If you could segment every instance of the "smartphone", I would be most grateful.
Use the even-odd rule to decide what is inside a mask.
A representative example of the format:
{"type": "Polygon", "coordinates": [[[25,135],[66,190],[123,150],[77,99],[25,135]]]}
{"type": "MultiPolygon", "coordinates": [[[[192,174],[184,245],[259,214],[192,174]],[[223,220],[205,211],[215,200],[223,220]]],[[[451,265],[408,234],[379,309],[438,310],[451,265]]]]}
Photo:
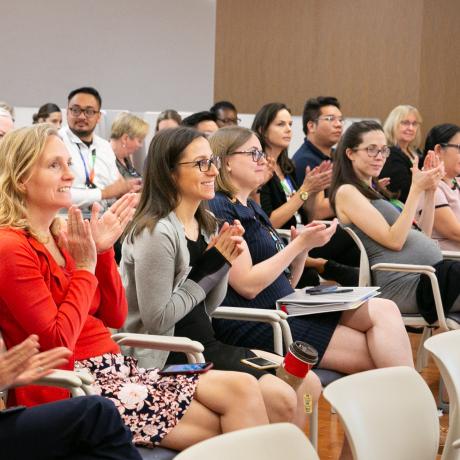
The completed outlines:
{"type": "Polygon", "coordinates": [[[333,292],[337,290],[337,285],[319,285],[317,286],[305,289],[305,293],[310,294],[324,293],[328,293],[333,292]]]}
{"type": "Polygon", "coordinates": [[[195,374],[202,373],[206,372],[213,367],[213,362],[207,362],[205,363],[182,364],[174,365],[168,365],[159,371],[160,376],[161,375],[186,374],[195,374]]]}
{"type": "Polygon", "coordinates": [[[270,360],[260,357],[253,357],[249,358],[241,359],[241,362],[249,366],[262,370],[267,369],[277,368],[281,365],[280,364],[270,360]]]}

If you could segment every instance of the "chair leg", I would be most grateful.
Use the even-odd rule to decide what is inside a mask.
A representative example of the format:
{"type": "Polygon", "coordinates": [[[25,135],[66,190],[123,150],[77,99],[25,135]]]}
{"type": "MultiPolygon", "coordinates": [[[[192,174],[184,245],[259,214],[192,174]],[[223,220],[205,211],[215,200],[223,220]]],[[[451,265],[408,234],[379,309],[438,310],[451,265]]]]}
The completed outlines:
{"type": "Polygon", "coordinates": [[[427,351],[424,347],[424,343],[428,338],[432,336],[432,328],[428,327],[424,327],[419,346],[417,350],[416,358],[415,367],[418,372],[421,372],[424,368],[428,366],[429,355],[427,351]]]}
{"type": "Polygon", "coordinates": [[[308,415],[309,421],[309,438],[312,445],[317,452],[318,448],[318,403],[314,404],[313,403],[312,412],[308,415]]]}
{"type": "Polygon", "coordinates": [[[445,393],[445,385],[441,376],[440,377],[439,381],[438,394],[438,408],[442,410],[444,414],[445,413],[449,413],[449,402],[444,401],[443,396],[444,391],[445,393]]]}

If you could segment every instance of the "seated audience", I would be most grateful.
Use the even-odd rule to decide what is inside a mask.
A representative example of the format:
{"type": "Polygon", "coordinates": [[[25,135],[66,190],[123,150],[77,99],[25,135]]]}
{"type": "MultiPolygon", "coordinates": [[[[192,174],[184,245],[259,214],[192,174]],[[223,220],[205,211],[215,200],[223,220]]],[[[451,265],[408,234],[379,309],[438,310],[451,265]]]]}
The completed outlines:
{"type": "Polygon", "coordinates": [[[421,137],[420,128],[422,121],[419,111],[416,108],[409,105],[401,105],[394,108],[388,116],[383,126],[384,131],[390,150],[390,155],[384,165],[379,177],[390,179],[387,187],[390,191],[396,194],[396,198],[405,203],[411,186],[412,172],[412,168],[414,164],[419,164],[421,156],[420,145],[421,147],[421,137]]]}
{"type": "Polygon", "coordinates": [[[140,178],[141,174],[134,168],[132,161],[132,155],[136,153],[142,146],[149,129],[149,125],[141,118],[128,112],[123,112],[117,116],[112,125],[111,132],[110,144],[116,157],[116,164],[119,171],[122,176],[127,179],[132,178],[140,178]]]}
{"type": "MultiPolygon", "coordinates": [[[[131,433],[122,421],[117,409],[109,399],[98,396],[90,396],[46,404],[28,409],[24,407],[15,407],[5,411],[0,411],[0,441],[3,458],[10,460],[22,460],[28,458],[40,460],[56,460],[64,458],[71,458],[127,460],[140,460],[141,457],[133,445],[131,433]]],[[[0,354],[0,390],[32,383],[46,375],[53,369],[65,364],[71,353],[68,349],[61,347],[39,353],[38,336],[32,335],[21,343],[0,354]]]]}
{"type": "MultiPolygon", "coordinates": [[[[436,268],[436,275],[440,283],[441,294],[445,311],[460,311],[460,286],[458,282],[460,274],[460,263],[453,261],[443,261],[441,253],[436,243],[430,237],[433,220],[435,190],[444,174],[443,166],[432,151],[425,160],[423,170],[419,170],[416,163],[412,168],[412,180],[405,206],[401,208],[389,201],[388,192],[380,187],[376,179],[380,173],[390,152],[382,127],[374,121],[365,121],[352,124],[345,133],[337,149],[331,188],[331,201],[341,222],[355,230],[365,246],[371,267],[379,262],[430,265],[436,268]],[[413,225],[418,203],[423,194],[425,202],[423,212],[418,223],[427,234],[417,229],[413,225]]],[[[403,313],[420,313],[431,323],[437,320],[429,277],[415,273],[389,272],[376,271],[373,275],[373,284],[381,287],[382,296],[396,302],[403,313]]]]}
{"type": "Polygon", "coordinates": [[[193,114],[187,117],[182,120],[182,125],[185,126],[194,128],[208,137],[213,133],[219,129],[217,122],[217,118],[215,114],[211,112],[207,111],[201,111],[193,114]]]}
{"type": "Polygon", "coordinates": [[[52,103],[47,103],[39,107],[38,112],[33,115],[33,124],[40,123],[49,123],[53,125],[58,129],[61,128],[62,122],[62,116],[61,109],[56,104],[52,103]]]}
{"type": "MultiPolygon", "coordinates": [[[[59,346],[67,346],[73,352],[66,369],[85,368],[94,376],[97,391],[114,402],[132,433],[135,443],[149,447],[160,444],[178,450],[220,433],[266,423],[268,418],[260,391],[250,375],[210,371],[202,376],[194,375],[159,376],[157,369],[146,370],[138,367],[135,358],[121,356],[119,347],[111,338],[108,328],[120,328],[125,321],[127,310],[125,294],[113,255],[112,246],[134,214],[135,194],[127,194],[116,202],[99,218],[99,205],[93,205],[91,220],[83,220],[81,211],[72,204],[70,191],[73,179],[70,154],[55,130],[45,123],[10,132],[0,144],[0,243],[2,258],[0,269],[0,328],[8,348],[20,343],[31,334],[37,334],[44,351],[59,346]],[[52,234],[51,229],[57,210],[69,207],[67,226],[57,236],[52,234]]],[[[11,402],[31,406],[68,397],[64,389],[26,386],[12,390],[11,402]]]]}
{"type": "MultiPolygon", "coordinates": [[[[266,161],[259,141],[252,131],[239,127],[221,128],[209,139],[214,155],[221,159],[220,173],[217,179],[217,192],[209,207],[217,217],[228,223],[238,219],[244,228],[245,251],[232,264],[229,275],[229,288],[222,304],[250,308],[275,308],[276,300],[293,292],[302,271],[308,249],[326,243],[336,229],[336,221],[328,228],[323,224],[313,222],[299,230],[291,228],[292,240],[286,247],[281,242],[268,217],[258,205],[248,198],[250,193],[260,182],[263,177],[266,161]]],[[[294,317],[288,318],[294,340],[303,340],[313,345],[319,352],[319,367],[327,368],[346,373],[353,373],[377,367],[400,365],[412,365],[410,344],[396,305],[388,300],[378,298],[368,301],[356,310],[294,317]]],[[[237,321],[213,320],[217,337],[226,343],[272,351],[272,333],[270,325],[237,321]]]]}
{"type": "Polygon", "coordinates": [[[14,128],[14,122],[10,112],[5,109],[0,108],[0,140],[10,131],[14,128]]]}
{"type": "MultiPolygon", "coordinates": [[[[292,118],[289,110],[283,103],[270,103],[263,106],[256,114],[253,122],[252,129],[258,137],[263,150],[267,155],[267,160],[271,162],[272,176],[260,189],[260,204],[262,208],[269,217],[272,225],[276,228],[288,229],[292,226],[307,224],[309,220],[308,215],[314,215],[318,200],[324,200],[324,190],[329,186],[332,172],[331,162],[326,160],[312,170],[307,166],[307,173],[302,184],[298,187],[295,174],[295,167],[288,155],[288,149],[292,134],[292,118]]],[[[332,279],[344,285],[356,285],[358,281],[358,272],[356,268],[341,265],[334,261],[322,258],[322,252],[319,258],[307,258],[306,267],[298,286],[316,285],[320,282],[318,272],[324,279],[332,279]]]]}
{"type": "Polygon", "coordinates": [[[223,127],[228,126],[238,125],[241,121],[238,117],[238,113],[235,105],[228,101],[219,101],[213,105],[209,110],[216,115],[216,122],[219,128],[223,127]]]}
{"type": "MultiPolygon", "coordinates": [[[[266,371],[256,369],[241,363],[241,359],[257,356],[257,350],[224,344],[215,338],[210,316],[225,297],[230,266],[241,252],[243,230],[237,221],[224,224],[216,235],[217,221],[208,211],[203,201],[214,198],[214,183],[218,172],[209,144],[204,135],[190,128],[179,128],[160,132],[152,140],[147,157],[145,183],[138,208],[123,243],[122,276],[126,290],[129,308],[125,329],[130,332],[185,336],[203,343],[205,359],[214,363],[214,369],[247,372],[256,377],[266,405],[270,422],[295,421],[304,429],[305,413],[302,400],[305,393],[314,394],[319,397],[320,385],[314,374],[310,372],[298,391],[297,414],[293,417],[296,400],[295,393],[288,385],[266,371]]],[[[162,367],[168,353],[154,353],[150,350],[133,350],[141,365],[147,367],[162,367]]],[[[176,364],[185,361],[182,354],[170,353],[167,362],[176,364]]],[[[279,362],[280,356],[270,356],[279,362]]]]}
{"type": "MultiPolygon", "coordinates": [[[[434,204],[435,204],[433,230],[431,237],[437,241],[442,250],[460,251],[460,191],[457,178],[460,174],[460,126],[452,124],[443,124],[433,127],[428,133],[425,144],[424,153],[424,158],[432,149],[444,163],[445,175],[439,183],[435,193],[434,204]]],[[[423,200],[419,205],[420,210],[424,208],[423,200]]]]}
{"type": "Polygon", "coordinates": [[[67,119],[68,125],[60,129],[59,133],[71,155],[72,161],[71,169],[75,177],[72,187],[72,202],[79,207],[86,215],[90,215],[90,206],[95,202],[100,203],[105,210],[113,201],[127,193],[140,191],[141,180],[137,178],[127,180],[121,176],[116,165],[116,157],[108,141],[94,134],[94,130],[101,117],[101,107],[102,101],[98,91],[90,87],[83,87],[71,91],[68,97],[67,119]]]}
{"type": "Polygon", "coordinates": [[[182,120],[181,115],[175,110],[169,109],[160,113],[157,118],[156,122],[155,133],[159,131],[164,129],[177,127],[181,124],[182,120]]]}

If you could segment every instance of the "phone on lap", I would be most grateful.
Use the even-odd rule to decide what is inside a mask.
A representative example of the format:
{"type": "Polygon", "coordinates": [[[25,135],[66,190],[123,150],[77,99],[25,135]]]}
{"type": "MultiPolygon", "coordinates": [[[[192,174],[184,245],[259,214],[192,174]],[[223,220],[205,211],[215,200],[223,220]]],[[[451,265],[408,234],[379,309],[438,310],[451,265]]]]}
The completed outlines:
{"type": "Polygon", "coordinates": [[[249,358],[241,359],[241,362],[249,366],[262,370],[268,369],[277,368],[281,365],[280,364],[270,360],[260,357],[253,357],[249,358]]]}
{"type": "Polygon", "coordinates": [[[319,285],[317,286],[305,289],[305,293],[309,294],[322,293],[326,293],[333,292],[337,290],[337,285],[319,285]]]}
{"type": "Polygon", "coordinates": [[[187,374],[194,374],[205,373],[213,367],[213,362],[208,362],[204,363],[179,364],[168,365],[159,371],[160,376],[161,375],[187,374]]]}

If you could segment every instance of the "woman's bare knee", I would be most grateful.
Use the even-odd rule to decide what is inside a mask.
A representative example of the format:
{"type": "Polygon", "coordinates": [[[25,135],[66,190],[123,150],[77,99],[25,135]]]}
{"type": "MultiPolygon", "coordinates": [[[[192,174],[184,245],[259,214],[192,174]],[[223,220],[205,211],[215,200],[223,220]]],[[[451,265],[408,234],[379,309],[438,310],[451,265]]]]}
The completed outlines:
{"type": "Polygon", "coordinates": [[[291,422],[293,419],[296,411],[297,403],[297,396],[295,391],[286,383],[280,379],[270,374],[267,374],[260,378],[258,382],[260,387],[267,411],[269,419],[271,423],[282,422],[291,422]]]}

